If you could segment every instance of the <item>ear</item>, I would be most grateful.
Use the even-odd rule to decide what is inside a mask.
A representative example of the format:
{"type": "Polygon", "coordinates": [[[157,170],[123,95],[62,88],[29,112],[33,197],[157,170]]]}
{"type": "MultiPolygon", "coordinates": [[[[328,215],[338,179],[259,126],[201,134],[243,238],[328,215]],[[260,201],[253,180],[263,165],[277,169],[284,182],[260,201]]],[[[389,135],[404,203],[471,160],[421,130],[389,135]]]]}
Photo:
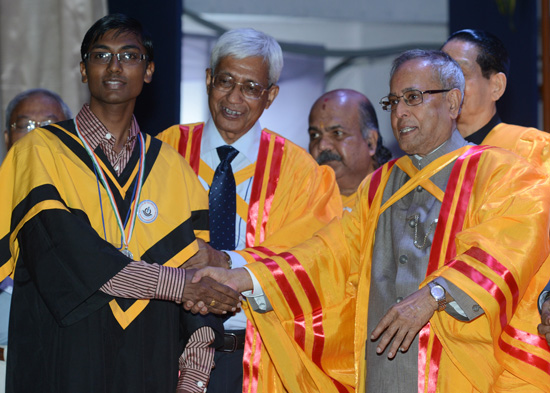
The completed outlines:
{"type": "Polygon", "coordinates": [[[491,75],[490,79],[491,97],[494,102],[498,101],[504,93],[507,85],[507,79],[504,73],[500,72],[491,75]]]}
{"type": "Polygon", "coordinates": [[[88,79],[87,81],[86,67],[84,62],[82,60],[80,63],[80,67],[81,79],[82,83],[87,83],[88,79]]]}
{"type": "Polygon", "coordinates": [[[11,146],[9,139],[9,137],[8,130],[4,130],[4,135],[5,143],[7,150],[9,150],[11,146]]]}
{"type": "Polygon", "coordinates": [[[277,85],[273,85],[268,91],[268,96],[267,101],[265,107],[265,109],[268,109],[277,96],[279,91],[279,86],[277,85]]]}
{"type": "Polygon", "coordinates": [[[212,69],[211,68],[207,68],[206,71],[206,84],[207,94],[209,94],[212,81],[212,77],[213,77],[212,73],[212,69]]]}
{"type": "Polygon", "coordinates": [[[368,145],[368,150],[369,154],[371,157],[375,155],[379,136],[378,132],[374,130],[369,130],[368,132],[368,136],[366,140],[368,145]]]}
{"type": "Polygon", "coordinates": [[[462,95],[459,89],[455,88],[450,91],[446,93],[446,98],[449,105],[450,116],[453,120],[457,119],[458,116],[460,112],[460,108],[462,97],[462,95]]]}
{"type": "Polygon", "coordinates": [[[153,61],[148,62],[145,72],[144,79],[145,84],[146,83],[150,83],[152,81],[152,77],[155,69],[155,65],[153,61]]]}

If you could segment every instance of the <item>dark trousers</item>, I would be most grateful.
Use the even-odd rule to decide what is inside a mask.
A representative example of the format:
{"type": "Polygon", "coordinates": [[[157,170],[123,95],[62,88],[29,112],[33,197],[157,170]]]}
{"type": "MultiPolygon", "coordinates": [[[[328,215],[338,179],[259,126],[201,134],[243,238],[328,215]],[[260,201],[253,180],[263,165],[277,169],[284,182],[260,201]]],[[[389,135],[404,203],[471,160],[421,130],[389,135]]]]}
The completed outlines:
{"type": "Polygon", "coordinates": [[[208,393],[242,393],[243,373],[243,358],[244,350],[237,350],[234,352],[220,352],[216,351],[214,359],[215,363],[215,368],[212,370],[207,390],[208,393]]]}

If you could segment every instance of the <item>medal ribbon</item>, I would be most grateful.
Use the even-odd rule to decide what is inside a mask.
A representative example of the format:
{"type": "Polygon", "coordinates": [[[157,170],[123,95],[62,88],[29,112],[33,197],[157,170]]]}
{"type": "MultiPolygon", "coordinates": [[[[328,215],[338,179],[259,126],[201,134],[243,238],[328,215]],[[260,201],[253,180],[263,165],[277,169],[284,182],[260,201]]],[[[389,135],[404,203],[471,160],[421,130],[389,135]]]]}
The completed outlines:
{"type": "Polygon", "coordinates": [[[137,204],[140,198],[144,179],[145,157],[145,143],[142,135],[140,132],[138,135],[140,146],[140,162],[139,171],[137,177],[137,182],[133,197],[132,205],[130,208],[130,223],[127,235],[117,206],[115,202],[114,196],[107,181],[104,171],[99,164],[99,160],[87,141],[79,130],[78,124],[75,118],[76,131],[78,136],[90,157],[102,183],[107,193],[115,215],[116,220],[121,232],[122,248],[127,249],[132,236],[137,214],[137,204]]]}

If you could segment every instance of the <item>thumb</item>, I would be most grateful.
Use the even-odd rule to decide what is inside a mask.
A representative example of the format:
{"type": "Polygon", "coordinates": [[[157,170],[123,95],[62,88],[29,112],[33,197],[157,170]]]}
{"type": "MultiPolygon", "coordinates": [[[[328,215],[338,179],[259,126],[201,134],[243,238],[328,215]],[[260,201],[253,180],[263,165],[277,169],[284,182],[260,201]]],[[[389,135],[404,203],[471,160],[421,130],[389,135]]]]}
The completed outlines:
{"type": "Polygon", "coordinates": [[[192,278],[191,283],[198,283],[202,278],[203,277],[208,276],[207,271],[208,268],[204,268],[195,272],[192,278]]]}

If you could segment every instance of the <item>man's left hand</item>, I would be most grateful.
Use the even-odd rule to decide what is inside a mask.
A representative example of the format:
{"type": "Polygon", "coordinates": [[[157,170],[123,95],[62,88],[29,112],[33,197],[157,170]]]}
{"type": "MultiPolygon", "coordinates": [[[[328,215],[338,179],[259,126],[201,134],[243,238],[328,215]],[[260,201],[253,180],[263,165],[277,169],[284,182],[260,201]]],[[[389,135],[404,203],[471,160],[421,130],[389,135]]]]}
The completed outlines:
{"type": "Polygon", "coordinates": [[[372,333],[371,340],[375,341],[382,335],[376,351],[379,354],[383,353],[387,346],[392,341],[388,354],[388,359],[392,359],[396,356],[398,349],[403,352],[407,351],[417,334],[427,323],[437,309],[437,303],[430,293],[428,286],[425,286],[392,306],[382,318],[372,333]]]}
{"type": "Polygon", "coordinates": [[[200,269],[208,266],[225,268],[226,269],[229,267],[227,254],[221,251],[216,250],[203,240],[199,238],[197,240],[199,247],[199,251],[192,257],[185,262],[182,267],[186,269],[200,269]]]}
{"type": "Polygon", "coordinates": [[[550,346],[550,298],[542,304],[541,313],[541,324],[538,325],[538,333],[542,336],[544,336],[549,346],[550,346]]]}

